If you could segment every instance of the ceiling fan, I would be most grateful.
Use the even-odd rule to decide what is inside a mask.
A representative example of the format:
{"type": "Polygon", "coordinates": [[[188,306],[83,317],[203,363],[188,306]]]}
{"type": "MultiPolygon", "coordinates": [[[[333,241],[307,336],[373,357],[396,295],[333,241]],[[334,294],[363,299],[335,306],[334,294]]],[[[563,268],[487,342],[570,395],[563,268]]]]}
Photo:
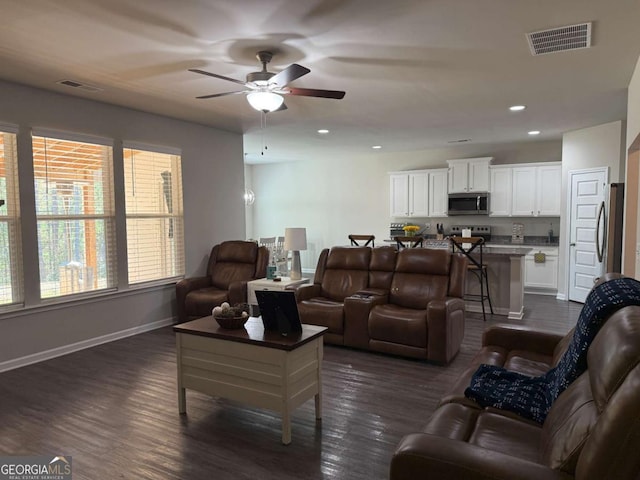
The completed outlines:
{"type": "Polygon", "coordinates": [[[342,91],[287,87],[288,84],[310,72],[308,68],[294,63],[277,74],[267,71],[267,65],[271,60],[273,56],[272,52],[266,51],[259,51],[256,56],[262,64],[262,71],[248,73],[244,82],[232,78],[198,69],[188,69],[192,72],[217,78],[243,85],[246,89],[236,91],[198,96],[198,100],[237,94],[247,94],[247,100],[254,109],[267,113],[287,109],[282,95],[291,95],[338,99],[342,99],[346,94],[342,91]]]}

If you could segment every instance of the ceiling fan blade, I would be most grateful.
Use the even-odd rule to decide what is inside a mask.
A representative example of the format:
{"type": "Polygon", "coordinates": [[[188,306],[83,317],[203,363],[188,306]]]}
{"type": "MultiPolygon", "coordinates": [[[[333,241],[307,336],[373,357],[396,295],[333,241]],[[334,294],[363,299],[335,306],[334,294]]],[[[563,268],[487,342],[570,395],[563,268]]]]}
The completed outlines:
{"type": "Polygon", "coordinates": [[[339,99],[344,98],[346,92],[342,91],[328,90],[315,89],[301,88],[288,88],[287,93],[292,95],[305,96],[326,98],[339,99]]]}
{"type": "Polygon", "coordinates": [[[244,93],[247,91],[236,91],[232,92],[228,92],[216,94],[205,95],[196,97],[198,99],[206,99],[231,95],[244,93]]]}
{"type": "Polygon", "coordinates": [[[246,85],[246,82],[241,81],[239,80],[224,76],[208,72],[203,70],[197,69],[189,69],[190,72],[196,73],[213,77],[236,83],[242,85],[246,85]]]}
{"type": "Polygon", "coordinates": [[[310,71],[309,69],[300,65],[296,64],[291,64],[291,65],[271,78],[268,83],[276,83],[280,87],[284,87],[289,83],[309,73],[310,71]]]}

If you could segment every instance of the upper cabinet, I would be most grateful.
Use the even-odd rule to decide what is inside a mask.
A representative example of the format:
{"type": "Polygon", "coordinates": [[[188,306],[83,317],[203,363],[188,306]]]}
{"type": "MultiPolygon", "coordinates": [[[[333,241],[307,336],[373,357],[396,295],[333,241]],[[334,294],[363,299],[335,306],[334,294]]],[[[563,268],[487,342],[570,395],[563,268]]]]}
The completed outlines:
{"type": "Polygon", "coordinates": [[[394,172],[390,174],[390,217],[429,217],[446,216],[447,206],[447,169],[426,170],[401,172],[394,172]]]}
{"type": "Polygon", "coordinates": [[[489,166],[493,157],[483,157],[481,158],[457,159],[447,161],[449,167],[448,172],[448,193],[486,192],[489,191],[489,166]]]}
{"type": "Polygon", "coordinates": [[[489,200],[490,210],[489,216],[510,216],[512,208],[512,167],[492,166],[490,169],[490,196],[489,200]]]}
{"type": "Polygon", "coordinates": [[[490,205],[491,216],[498,216],[529,217],[534,216],[560,216],[561,184],[562,171],[560,162],[550,162],[546,164],[527,164],[491,166],[490,205]]]}
{"type": "Polygon", "coordinates": [[[447,188],[448,184],[448,170],[444,167],[443,169],[431,170],[429,172],[429,217],[442,217],[447,216],[448,206],[448,192],[447,188]]]}

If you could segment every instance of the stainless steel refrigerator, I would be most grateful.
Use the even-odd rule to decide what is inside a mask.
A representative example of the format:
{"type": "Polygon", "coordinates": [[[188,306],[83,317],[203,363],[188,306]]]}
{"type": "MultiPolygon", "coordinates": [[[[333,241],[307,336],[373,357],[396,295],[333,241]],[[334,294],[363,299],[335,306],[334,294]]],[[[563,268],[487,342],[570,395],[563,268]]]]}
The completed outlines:
{"type": "Polygon", "coordinates": [[[602,202],[598,215],[596,241],[596,249],[598,257],[598,261],[603,264],[603,273],[610,272],[621,272],[622,266],[623,222],[624,192],[624,183],[613,183],[609,185],[606,200],[602,202]]]}

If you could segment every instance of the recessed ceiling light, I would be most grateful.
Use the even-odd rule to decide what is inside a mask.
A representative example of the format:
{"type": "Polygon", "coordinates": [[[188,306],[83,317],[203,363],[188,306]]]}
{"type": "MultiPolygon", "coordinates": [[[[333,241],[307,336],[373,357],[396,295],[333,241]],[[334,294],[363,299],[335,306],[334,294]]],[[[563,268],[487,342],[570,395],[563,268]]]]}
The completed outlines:
{"type": "Polygon", "coordinates": [[[372,149],[380,149],[383,147],[380,145],[376,145],[372,146],[372,149]]]}
{"type": "Polygon", "coordinates": [[[509,107],[509,110],[514,111],[521,111],[525,109],[527,107],[524,105],[514,105],[509,107]]]}
{"type": "Polygon", "coordinates": [[[534,135],[539,135],[541,132],[537,130],[531,130],[533,131],[529,131],[528,134],[533,136],[534,135]]]}
{"type": "Polygon", "coordinates": [[[317,133],[322,134],[328,134],[329,132],[329,130],[327,129],[321,129],[317,130],[317,133]]]}

